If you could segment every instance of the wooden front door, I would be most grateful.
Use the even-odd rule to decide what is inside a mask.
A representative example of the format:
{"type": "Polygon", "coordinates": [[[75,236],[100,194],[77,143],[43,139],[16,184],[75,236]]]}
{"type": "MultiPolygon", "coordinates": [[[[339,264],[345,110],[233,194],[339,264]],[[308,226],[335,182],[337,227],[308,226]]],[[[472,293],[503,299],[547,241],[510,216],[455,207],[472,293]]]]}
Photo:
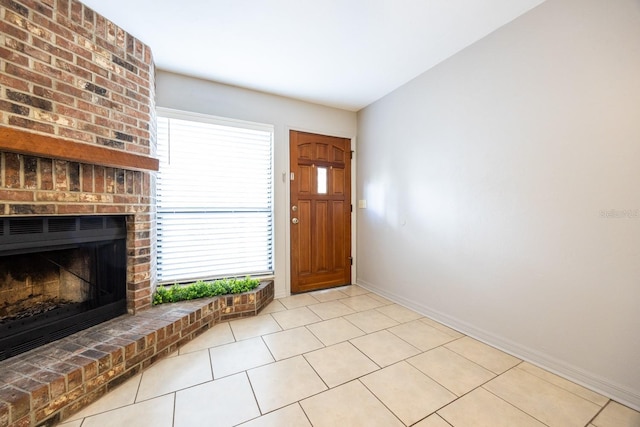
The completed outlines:
{"type": "Polygon", "coordinates": [[[349,284],[351,279],[351,162],[350,139],[333,137],[294,131],[290,131],[290,153],[291,181],[290,185],[291,269],[291,292],[296,293],[349,284]]]}

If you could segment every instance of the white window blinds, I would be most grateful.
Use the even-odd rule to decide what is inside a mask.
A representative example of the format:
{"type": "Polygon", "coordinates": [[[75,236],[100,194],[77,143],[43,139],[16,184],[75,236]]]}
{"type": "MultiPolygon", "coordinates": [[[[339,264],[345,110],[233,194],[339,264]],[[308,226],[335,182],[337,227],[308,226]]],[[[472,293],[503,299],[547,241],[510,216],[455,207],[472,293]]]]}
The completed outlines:
{"type": "Polygon", "coordinates": [[[181,282],[222,277],[268,274],[273,272],[272,146],[273,130],[271,126],[229,122],[197,115],[185,117],[160,111],[158,119],[158,152],[160,163],[157,185],[158,247],[158,279],[160,283],[181,282]]]}

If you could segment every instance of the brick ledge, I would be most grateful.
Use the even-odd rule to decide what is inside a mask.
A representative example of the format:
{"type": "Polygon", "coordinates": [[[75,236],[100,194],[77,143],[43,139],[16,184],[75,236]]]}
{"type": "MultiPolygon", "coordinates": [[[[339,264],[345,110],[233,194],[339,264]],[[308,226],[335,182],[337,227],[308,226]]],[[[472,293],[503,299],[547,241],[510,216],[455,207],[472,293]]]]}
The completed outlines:
{"type": "Polygon", "coordinates": [[[0,362],[0,427],[37,426],[52,426],[92,403],[111,390],[157,361],[170,354],[217,323],[234,318],[254,316],[274,298],[274,281],[265,281],[255,290],[242,294],[165,304],[142,311],[135,315],[124,315],[28,352],[0,362]]]}

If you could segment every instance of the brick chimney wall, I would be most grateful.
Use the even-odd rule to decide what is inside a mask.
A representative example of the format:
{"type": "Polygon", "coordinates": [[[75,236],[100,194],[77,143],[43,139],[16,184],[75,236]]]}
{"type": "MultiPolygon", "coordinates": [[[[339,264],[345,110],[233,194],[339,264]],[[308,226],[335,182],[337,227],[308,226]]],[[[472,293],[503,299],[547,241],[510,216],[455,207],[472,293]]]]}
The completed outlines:
{"type": "MultiPolygon", "coordinates": [[[[154,158],[156,151],[154,65],[150,48],[125,31],[76,0],[0,0],[0,128],[20,129],[31,135],[44,135],[58,139],[106,148],[113,151],[154,158]]],[[[155,285],[155,247],[156,243],[155,176],[153,171],[108,165],[103,162],[83,162],[53,157],[28,155],[9,148],[0,139],[0,216],[119,214],[127,216],[128,232],[128,264],[127,293],[128,309],[132,313],[150,306],[152,289],[155,285]]]]}

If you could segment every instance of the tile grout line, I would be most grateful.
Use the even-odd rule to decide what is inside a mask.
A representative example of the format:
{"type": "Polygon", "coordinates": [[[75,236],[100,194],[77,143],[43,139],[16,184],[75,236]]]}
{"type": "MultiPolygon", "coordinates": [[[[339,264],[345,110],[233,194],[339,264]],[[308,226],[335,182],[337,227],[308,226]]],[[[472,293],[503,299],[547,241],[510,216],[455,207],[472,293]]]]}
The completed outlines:
{"type": "MultiPolygon", "coordinates": [[[[257,399],[256,393],[250,378],[248,374],[248,370],[244,370],[246,371],[243,371],[251,389],[253,397],[257,407],[260,414],[259,416],[252,419],[252,420],[255,419],[259,418],[264,415],[257,399]]],[[[247,422],[251,420],[247,420],[243,422],[247,422]]]]}
{"type": "MultiPolygon", "coordinates": [[[[562,390],[574,395],[575,396],[600,407],[603,409],[612,400],[608,398],[605,404],[601,406],[601,405],[570,390],[560,385],[554,383],[541,376],[535,374],[526,370],[519,368],[523,372],[535,377],[536,378],[562,390]]],[[[541,368],[534,364],[523,359],[518,365],[514,366],[514,368],[518,367],[524,363],[528,363],[533,366],[561,379],[561,380],[566,381],[575,386],[580,387],[590,392],[602,396],[606,398],[607,397],[571,381],[564,378],[549,371],[545,369],[541,368]]]]}
{"type": "MultiPolygon", "coordinates": [[[[483,390],[489,393],[495,397],[501,400],[510,406],[532,418],[541,423],[541,424],[545,426],[549,426],[550,425],[546,423],[539,419],[535,416],[525,411],[514,404],[497,395],[490,390],[484,387],[484,383],[481,387],[483,390]]],[[[505,374],[513,368],[512,368],[499,375],[494,378],[495,379],[505,374]]]]}
{"type": "MultiPolygon", "coordinates": [[[[367,387],[367,385],[360,380],[361,376],[353,381],[358,381],[367,391],[373,395],[375,399],[389,411],[401,424],[402,425],[406,425],[395,412],[384,403],[372,390],[367,387]]],[[[397,362],[398,363],[401,361],[397,362]]],[[[391,366],[393,365],[388,365],[391,366]]]]}
{"type": "Polygon", "coordinates": [[[612,401],[611,399],[608,399],[607,403],[589,420],[585,426],[586,427],[587,427],[591,424],[592,424],[597,427],[598,427],[594,422],[595,420],[604,410],[612,401]]]}

